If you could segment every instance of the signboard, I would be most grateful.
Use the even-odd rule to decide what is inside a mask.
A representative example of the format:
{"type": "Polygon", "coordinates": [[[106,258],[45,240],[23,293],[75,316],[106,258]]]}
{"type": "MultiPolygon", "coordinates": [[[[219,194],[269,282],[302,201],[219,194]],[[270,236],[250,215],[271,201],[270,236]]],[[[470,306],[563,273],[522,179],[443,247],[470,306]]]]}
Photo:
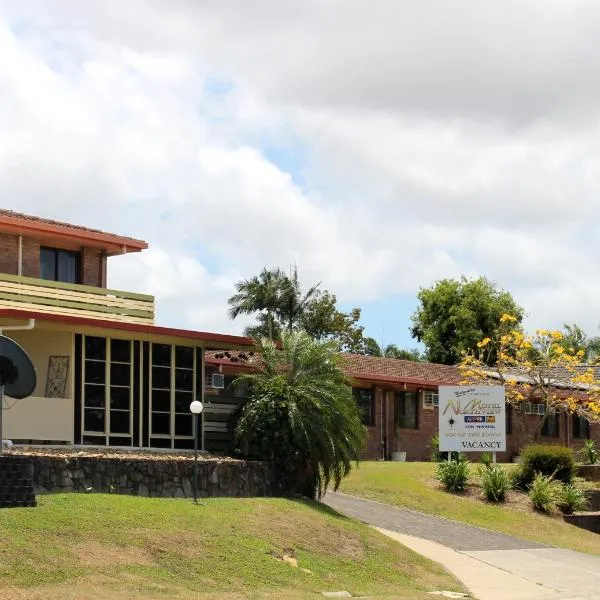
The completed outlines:
{"type": "Polygon", "coordinates": [[[504,386],[439,386],[439,450],[443,452],[457,451],[466,452],[497,452],[506,450],[506,413],[505,390],[504,386]]]}

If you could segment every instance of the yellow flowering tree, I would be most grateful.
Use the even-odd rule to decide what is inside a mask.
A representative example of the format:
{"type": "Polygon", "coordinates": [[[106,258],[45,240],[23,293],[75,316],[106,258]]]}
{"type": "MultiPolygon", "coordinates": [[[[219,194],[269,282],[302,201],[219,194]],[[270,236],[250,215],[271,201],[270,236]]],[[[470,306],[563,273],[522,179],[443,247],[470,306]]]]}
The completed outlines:
{"type": "Polygon", "coordinates": [[[524,418],[517,420],[527,437],[534,440],[539,439],[546,418],[557,413],[576,413],[591,422],[600,422],[600,385],[598,361],[583,364],[584,351],[565,345],[562,332],[540,329],[533,335],[525,335],[518,326],[517,317],[504,313],[494,334],[479,341],[477,345],[477,351],[465,354],[459,366],[464,385],[505,385],[507,402],[518,410],[522,410],[525,403],[545,404],[545,409],[540,420],[524,418]],[[490,365],[490,356],[496,359],[490,365]]]}

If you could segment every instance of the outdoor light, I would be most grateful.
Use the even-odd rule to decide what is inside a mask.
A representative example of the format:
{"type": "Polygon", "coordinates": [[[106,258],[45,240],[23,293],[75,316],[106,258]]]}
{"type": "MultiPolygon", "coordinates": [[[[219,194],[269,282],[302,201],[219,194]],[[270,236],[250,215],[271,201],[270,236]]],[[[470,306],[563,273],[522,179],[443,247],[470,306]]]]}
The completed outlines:
{"type": "Polygon", "coordinates": [[[199,417],[203,410],[203,403],[197,400],[195,400],[190,403],[190,411],[195,417],[194,448],[194,457],[193,480],[193,489],[194,503],[197,504],[197,470],[198,448],[199,417]]]}

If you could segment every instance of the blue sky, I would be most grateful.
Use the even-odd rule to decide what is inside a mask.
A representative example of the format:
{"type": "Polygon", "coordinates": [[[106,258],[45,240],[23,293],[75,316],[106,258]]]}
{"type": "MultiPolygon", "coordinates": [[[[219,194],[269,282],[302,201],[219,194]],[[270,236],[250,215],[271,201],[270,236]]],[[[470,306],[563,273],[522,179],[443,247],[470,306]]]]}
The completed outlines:
{"type": "Polygon", "coordinates": [[[248,323],[227,318],[226,301],[236,281],[253,276],[264,267],[297,265],[305,285],[318,281],[337,296],[343,309],[361,306],[366,333],[378,340],[412,348],[408,329],[419,289],[447,277],[484,275],[512,294],[528,313],[526,328],[558,328],[565,322],[577,322],[593,335],[598,329],[600,239],[589,234],[600,227],[598,183],[600,179],[599,46],[600,7],[578,0],[543,5],[526,0],[496,6],[459,0],[460,8],[431,0],[411,4],[382,0],[377,11],[361,0],[293,3],[286,0],[259,0],[259,6],[233,0],[217,3],[147,0],[88,2],[49,0],[42,3],[0,1],[0,191],[4,207],[147,239],[149,251],[111,259],[109,282],[113,287],[155,293],[162,324],[239,334],[248,323]]]}

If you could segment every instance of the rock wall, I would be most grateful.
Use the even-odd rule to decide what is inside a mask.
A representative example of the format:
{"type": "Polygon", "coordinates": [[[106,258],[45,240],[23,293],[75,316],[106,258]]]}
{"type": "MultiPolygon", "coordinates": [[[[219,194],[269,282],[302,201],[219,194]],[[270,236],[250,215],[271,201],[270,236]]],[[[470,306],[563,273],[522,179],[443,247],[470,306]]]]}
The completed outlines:
{"type": "MultiPolygon", "coordinates": [[[[126,494],[153,497],[193,497],[193,460],[186,458],[176,459],[89,457],[81,456],[71,457],[35,456],[28,457],[33,467],[33,483],[37,494],[56,492],[86,492],[126,494]]],[[[201,459],[197,463],[198,476],[197,480],[199,497],[221,496],[240,497],[272,495],[275,488],[271,472],[267,464],[260,462],[213,459],[201,459]]],[[[18,457],[2,456],[2,464],[18,457]]]]}

